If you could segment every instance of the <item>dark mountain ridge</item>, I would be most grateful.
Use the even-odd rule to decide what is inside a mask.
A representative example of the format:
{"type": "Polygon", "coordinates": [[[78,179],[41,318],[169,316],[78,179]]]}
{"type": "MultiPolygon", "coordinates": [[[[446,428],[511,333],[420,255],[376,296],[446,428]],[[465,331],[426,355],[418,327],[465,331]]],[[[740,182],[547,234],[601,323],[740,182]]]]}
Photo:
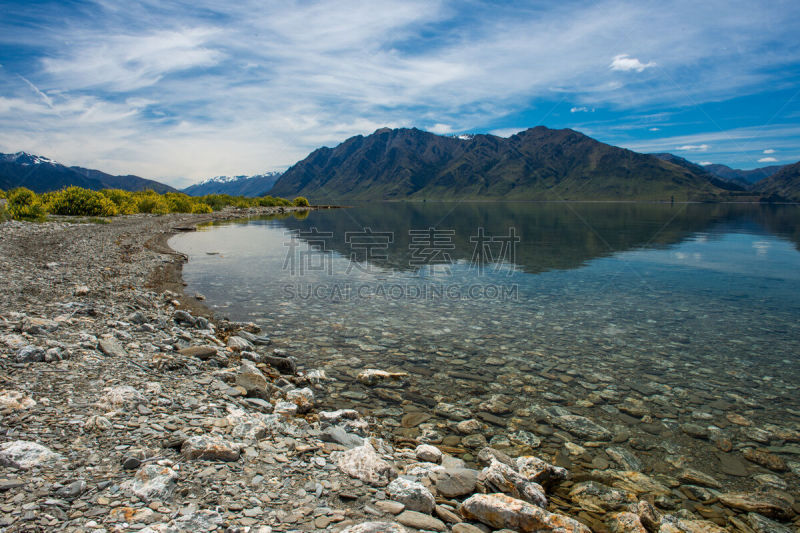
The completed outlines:
{"type": "Polygon", "coordinates": [[[159,182],[132,175],[118,176],[112,175],[96,170],[79,167],[68,167],[45,157],[19,152],[14,154],[0,154],[0,189],[6,190],[18,187],[26,187],[37,193],[53,191],[72,185],[94,190],[113,188],[135,191],[151,189],[159,193],[170,192],[178,192],[175,188],[159,182]]]}
{"type": "Polygon", "coordinates": [[[438,200],[470,199],[553,200],[715,200],[724,195],[726,190],[712,183],[706,173],[700,174],[671,162],[602,143],[570,129],[554,130],[539,126],[506,138],[483,134],[465,138],[446,137],[415,129],[380,129],[370,135],[352,137],[334,148],[320,148],[285,172],[269,193],[282,196],[304,195],[315,201],[438,200]]]}

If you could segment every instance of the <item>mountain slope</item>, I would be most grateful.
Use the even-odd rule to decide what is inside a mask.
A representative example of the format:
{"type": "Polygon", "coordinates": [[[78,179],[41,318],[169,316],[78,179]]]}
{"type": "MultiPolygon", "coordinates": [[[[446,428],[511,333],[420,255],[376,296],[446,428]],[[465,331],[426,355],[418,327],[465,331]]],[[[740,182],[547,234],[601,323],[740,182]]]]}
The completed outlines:
{"type": "Polygon", "coordinates": [[[44,157],[19,152],[14,154],[0,154],[0,189],[6,190],[22,186],[39,193],[57,190],[73,185],[95,190],[107,188],[117,188],[132,191],[151,189],[159,193],[168,192],[177,192],[174,188],[159,182],[131,175],[125,176],[114,176],[100,171],[78,167],[68,167],[44,157]]]}
{"type": "Polygon", "coordinates": [[[489,135],[476,135],[464,139],[440,136],[415,129],[381,129],[368,136],[351,137],[335,148],[320,148],[285,172],[270,193],[282,196],[304,195],[316,202],[333,201],[492,199],[540,200],[660,200],[715,199],[725,192],[710,182],[706,175],[699,175],[678,165],[657,158],[604,144],[572,130],[553,130],[543,127],[536,127],[506,138],[489,135]]]}
{"type": "Polygon", "coordinates": [[[796,202],[800,202],[800,161],[791,165],[786,165],[782,169],[763,180],[757,183],[754,189],[766,196],[771,197],[777,197],[796,202]]]}
{"type": "Polygon", "coordinates": [[[211,178],[183,189],[182,192],[192,196],[201,196],[209,194],[227,194],[235,196],[246,196],[253,197],[262,196],[270,190],[282,174],[279,172],[266,172],[266,173],[250,176],[220,176],[211,178]]]}

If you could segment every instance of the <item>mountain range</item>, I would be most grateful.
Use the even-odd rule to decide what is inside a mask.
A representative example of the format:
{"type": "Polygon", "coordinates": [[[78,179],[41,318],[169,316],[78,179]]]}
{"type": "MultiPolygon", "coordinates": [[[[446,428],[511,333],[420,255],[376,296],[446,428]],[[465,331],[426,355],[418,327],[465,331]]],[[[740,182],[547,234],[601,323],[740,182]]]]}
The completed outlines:
{"type": "Polygon", "coordinates": [[[68,167],[48,158],[29,154],[22,152],[12,154],[0,154],[0,189],[6,190],[17,187],[23,186],[37,193],[52,191],[73,185],[95,190],[116,188],[131,191],[138,191],[150,189],[160,193],[178,191],[174,188],[159,182],[132,175],[116,176],[99,171],[80,167],[68,167]]]}
{"type": "MultiPolygon", "coordinates": [[[[306,196],[314,203],[337,203],[394,200],[607,200],[714,201],[739,200],[800,201],[800,164],[767,167],[745,171],[721,165],[699,165],[670,153],[643,154],[605,144],[570,129],[553,130],[539,125],[506,138],[485,134],[442,136],[415,129],[380,129],[369,135],[352,137],[333,148],[319,148],[285,172],[268,172],[252,176],[217,176],[183,189],[188,195],[223,194],[250,196],[273,195],[287,197],[306,196]]],[[[136,176],[114,176],[97,170],[66,166],[44,157],[19,152],[15,154],[0,154],[0,190],[24,185],[39,193],[74,185],[91,189],[118,188],[135,191],[149,189],[159,192],[177,191],[168,185],[136,176]]]]}
{"type": "Polygon", "coordinates": [[[238,176],[219,176],[207,179],[186,188],[181,191],[192,196],[203,196],[209,194],[228,194],[234,196],[242,196],[255,197],[262,196],[268,193],[282,173],[273,171],[251,176],[242,175],[238,176]]]}
{"type": "Polygon", "coordinates": [[[334,148],[320,148],[287,170],[272,189],[271,194],[283,196],[303,195],[315,202],[341,202],[399,200],[505,199],[518,200],[643,200],[710,201],[726,199],[731,192],[742,192],[745,188],[712,177],[709,173],[651,155],[643,154],[605,144],[570,129],[553,130],[539,125],[506,138],[482,134],[462,138],[442,136],[415,129],[380,129],[370,135],[352,137],[334,148]]]}

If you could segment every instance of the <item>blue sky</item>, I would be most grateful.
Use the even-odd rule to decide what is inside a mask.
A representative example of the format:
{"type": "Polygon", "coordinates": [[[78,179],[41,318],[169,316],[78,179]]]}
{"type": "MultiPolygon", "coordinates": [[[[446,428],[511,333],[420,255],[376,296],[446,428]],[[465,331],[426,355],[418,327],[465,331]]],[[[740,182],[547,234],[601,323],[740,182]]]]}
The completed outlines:
{"type": "Polygon", "coordinates": [[[355,134],[368,134],[380,127],[416,127],[439,133],[484,132],[505,135],[537,125],[572,128],[606,142],[644,152],[669,151],[696,162],[719,162],[743,169],[800,161],[800,1],[580,1],[536,2],[415,0],[225,1],[114,0],[0,1],[0,152],[28,151],[69,163],[116,173],[133,173],[180,186],[219,174],[250,174],[289,166],[320,145],[332,146],[355,134]]]}

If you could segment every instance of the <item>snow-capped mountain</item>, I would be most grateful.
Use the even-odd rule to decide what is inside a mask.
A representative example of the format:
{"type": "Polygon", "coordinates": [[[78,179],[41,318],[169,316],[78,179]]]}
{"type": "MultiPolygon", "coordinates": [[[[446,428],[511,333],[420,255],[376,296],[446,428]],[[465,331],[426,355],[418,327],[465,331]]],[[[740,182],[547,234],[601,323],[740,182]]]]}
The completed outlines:
{"type": "Polygon", "coordinates": [[[25,166],[43,164],[55,165],[59,163],[46,157],[30,154],[21,151],[13,154],[0,154],[0,161],[14,163],[25,166]]]}
{"type": "Polygon", "coordinates": [[[58,190],[72,185],[95,190],[114,188],[135,191],[150,189],[160,193],[175,191],[172,187],[159,182],[131,175],[115,176],[96,170],[79,167],[69,167],[49,158],[24,152],[10,154],[0,154],[0,189],[6,190],[17,187],[26,187],[38,193],[58,190]]]}
{"type": "Polygon", "coordinates": [[[264,195],[270,190],[282,173],[277,171],[271,171],[251,176],[244,175],[232,176],[217,176],[206,179],[185,189],[181,192],[194,196],[201,196],[209,194],[227,194],[235,196],[248,196],[252,197],[264,195]]]}

